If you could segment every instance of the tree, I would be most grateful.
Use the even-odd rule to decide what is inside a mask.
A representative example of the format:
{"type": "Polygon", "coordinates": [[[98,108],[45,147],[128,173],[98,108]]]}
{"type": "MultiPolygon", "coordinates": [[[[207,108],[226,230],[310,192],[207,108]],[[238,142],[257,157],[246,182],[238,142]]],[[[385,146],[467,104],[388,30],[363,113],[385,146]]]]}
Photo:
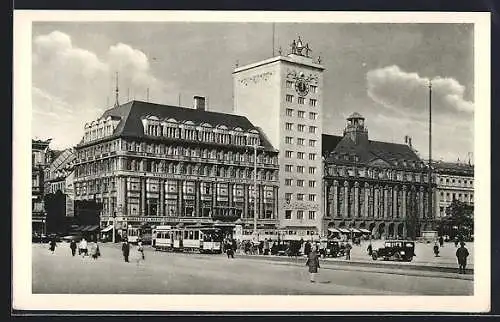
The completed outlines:
{"type": "Polygon", "coordinates": [[[451,204],[446,209],[446,215],[440,219],[439,223],[439,230],[444,234],[446,234],[453,238],[453,237],[457,236],[461,237],[470,238],[474,228],[474,206],[457,200],[453,200],[451,204]]]}

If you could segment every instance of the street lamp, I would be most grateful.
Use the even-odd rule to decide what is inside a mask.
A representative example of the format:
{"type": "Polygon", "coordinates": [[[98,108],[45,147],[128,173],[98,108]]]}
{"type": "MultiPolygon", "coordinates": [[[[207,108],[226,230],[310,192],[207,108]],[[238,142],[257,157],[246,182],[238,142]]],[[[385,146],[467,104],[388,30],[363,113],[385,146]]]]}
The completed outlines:
{"type": "Polygon", "coordinates": [[[113,219],[112,240],[113,245],[115,242],[115,233],[116,217],[116,211],[114,211],[113,214],[113,219]]]}

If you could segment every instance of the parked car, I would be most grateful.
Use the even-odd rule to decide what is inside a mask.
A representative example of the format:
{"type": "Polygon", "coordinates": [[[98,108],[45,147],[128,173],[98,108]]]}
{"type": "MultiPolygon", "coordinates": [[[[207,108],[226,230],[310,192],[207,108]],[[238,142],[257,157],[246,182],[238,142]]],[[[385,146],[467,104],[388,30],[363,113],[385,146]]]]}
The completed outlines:
{"type": "Polygon", "coordinates": [[[335,257],[344,256],[345,254],[345,246],[338,241],[334,240],[328,240],[326,244],[326,249],[325,247],[323,257],[335,257]]]}
{"type": "Polygon", "coordinates": [[[45,234],[33,233],[32,236],[32,242],[39,243],[43,243],[48,242],[48,238],[45,234]]]}
{"type": "Polygon", "coordinates": [[[381,258],[384,260],[411,261],[415,255],[415,241],[395,240],[389,240],[384,243],[384,247],[377,249],[372,252],[372,259],[377,261],[377,258],[381,258]]]}

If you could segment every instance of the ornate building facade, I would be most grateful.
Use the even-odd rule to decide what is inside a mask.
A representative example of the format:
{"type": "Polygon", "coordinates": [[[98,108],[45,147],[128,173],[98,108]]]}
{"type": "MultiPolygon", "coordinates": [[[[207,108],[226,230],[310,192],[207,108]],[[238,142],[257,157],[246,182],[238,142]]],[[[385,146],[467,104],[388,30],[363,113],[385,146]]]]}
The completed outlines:
{"type": "Polygon", "coordinates": [[[448,162],[435,162],[433,165],[433,170],[436,176],[437,192],[436,190],[438,202],[435,204],[437,217],[441,217],[446,215],[446,208],[451,205],[452,201],[457,200],[472,205],[474,204],[474,167],[471,163],[448,162]]]}
{"type": "Polygon", "coordinates": [[[322,185],[322,161],[321,156],[323,88],[323,67],[319,58],[316,60],[309,56],[310,48],[300,38],[291,44],[291,52],[287,55],[282,55],[280,50],[279,55],[259,62],[237,67],[233,72],[234,104],[234,114],[247,116],[250,121],[263,129],[273,146],[279,150],[279,211],[280,227],[298,238],[318,235],[321,229],[323,212],[322,185]]]}
{"type": "Polygon", "coordinates": [[[278,162],[277,153],[263,133],[244,117],[227,114],[206,111],[203,98],[197,97],[196,109],[134,101],[107,110],[98,120],[86,125],[84,138],[76,148],[75,177],[75,200],[96,200],[102,204],[101,228],[114,221],[119,230],[146,224],[192,224],[199,223],[236,222],[242,225],[244,234],[252,233],[254,213],[258,215],[258,227],[261,231],[276,229],[278,217],[278,162]],[[257,209],[254,209],[254,170],[257,166],[257,209]],[[254,153],[258,158],[254,164],[254,153]]]}
{"type": "Polygon", "coordinates": [[[364,124],[365,120],[360,114],[354,113],[347,120],[347,125],[343,137],[324,135],[323,151],[325,158],[325,170],[324,185],[326,200],[326,214],[324,222],[324,235],[329,228],[353,228],[369,230],[375,238],[406,237],[414,234],[418,236],[423,230],[432,230],[435,222],[434,215],[428,213],[429,186],[428,179],[428,169],[409,145],[368,140],[368,131],[364,124]]]}

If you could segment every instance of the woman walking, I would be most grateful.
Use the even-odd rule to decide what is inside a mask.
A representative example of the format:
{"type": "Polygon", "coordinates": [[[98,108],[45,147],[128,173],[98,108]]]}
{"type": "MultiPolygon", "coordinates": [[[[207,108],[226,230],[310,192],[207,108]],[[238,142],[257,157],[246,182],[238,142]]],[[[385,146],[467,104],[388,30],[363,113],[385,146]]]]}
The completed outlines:
{"type": "Polygon", "coordinates": [[[54,236],[50,242],[50,248],[49,248],[52,253],[53,255],[57,244],[54,236]]]}
{"type": "Polygon", "coordinates": [[[315,276],[318,272],[318,268],[320,268],[319,259],[315,248],[313,248],[308,255],[308,258],[306,264],[309,268],[310,278],[310,282],[313,283],[315,282],[315,276]]]}

